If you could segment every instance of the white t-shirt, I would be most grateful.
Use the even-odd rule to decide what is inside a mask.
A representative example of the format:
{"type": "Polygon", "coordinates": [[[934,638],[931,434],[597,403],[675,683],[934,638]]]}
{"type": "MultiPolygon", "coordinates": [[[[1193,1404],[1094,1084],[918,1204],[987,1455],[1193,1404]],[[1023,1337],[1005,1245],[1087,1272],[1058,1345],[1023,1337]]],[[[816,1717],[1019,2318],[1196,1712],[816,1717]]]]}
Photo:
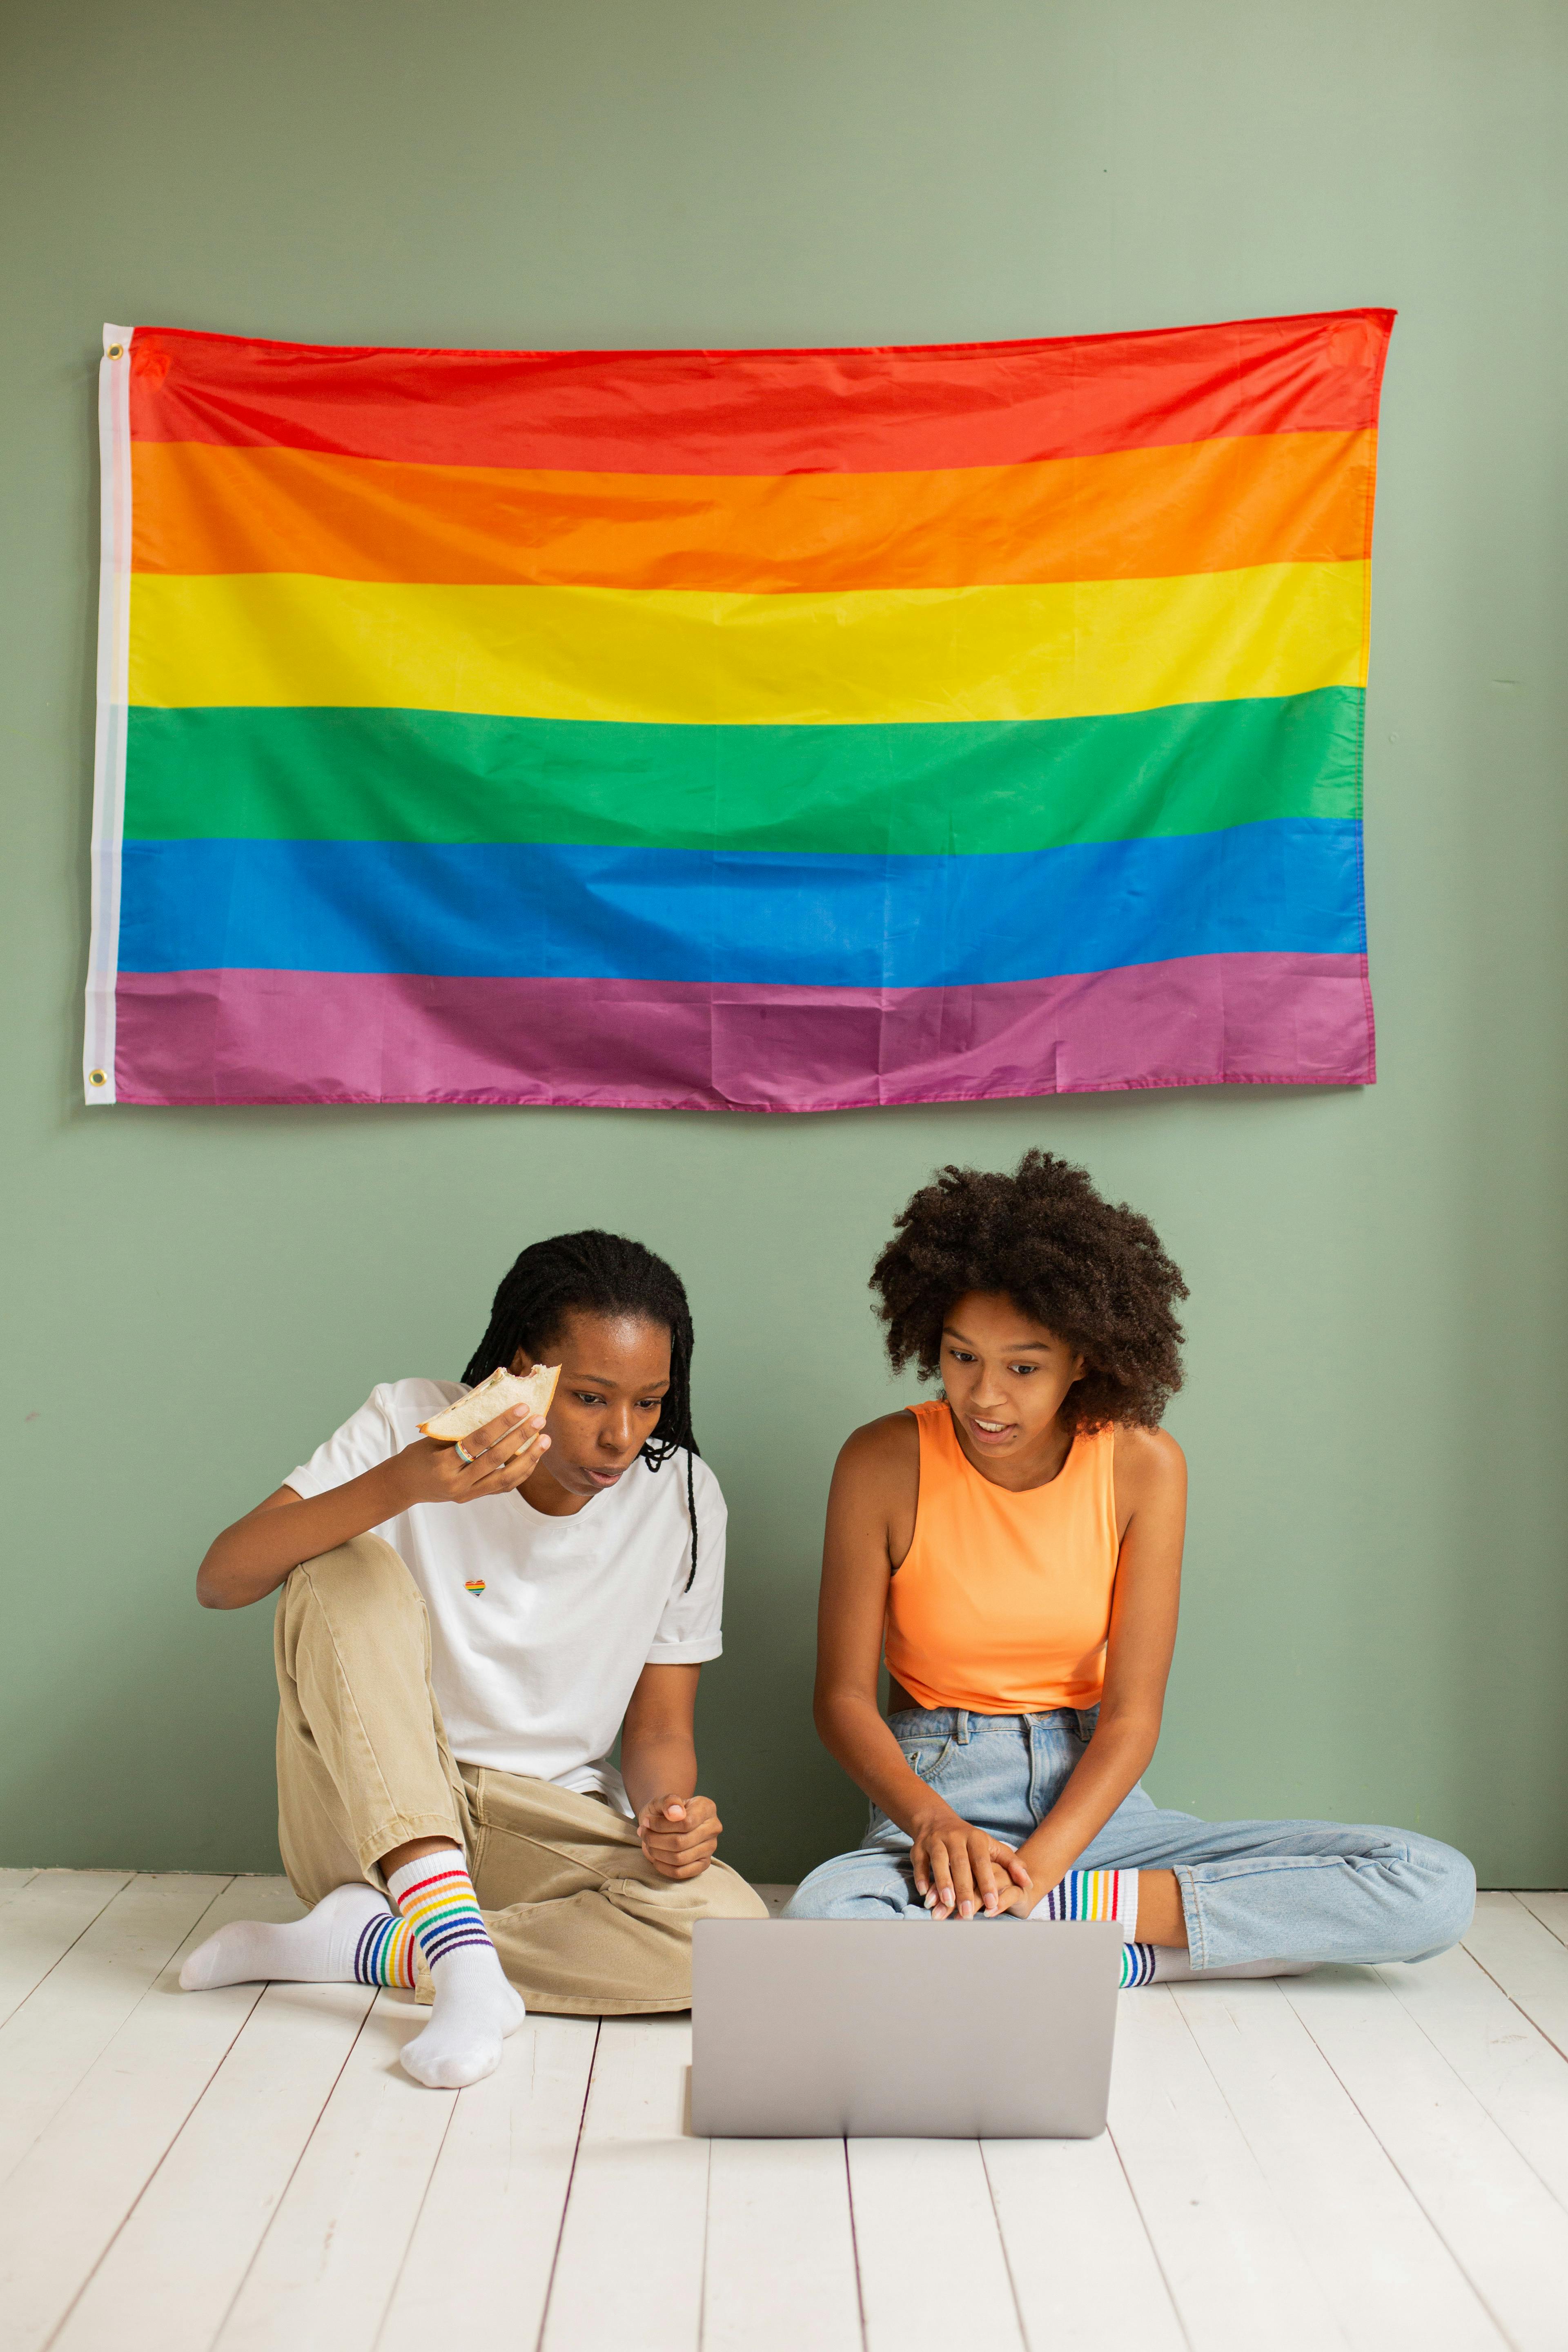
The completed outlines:
{"type": "MultiPolygon", "coordinates": [[[[697,1578],[687,1593],[690,1542],[684,1452],[652,1471],[641,1458],[572,1517],[545,1517],[517,1493],[462,1504],[422,1504],[374,1529],[398,1550],[425,1598],[432,1629],[434,1685],[456,1759],[606,1797],[629,1812],[619,1774],[606,1758],[645,1664],[700,1664],[720,1655],[727,1510],[716,1477],[700,1457],[693,1464],[699,1529],[697,1578]]],[[[410,1379],[377,1387],[364,1405],[283,1483],[311,1499],[384,1463],[418,1435],[418,1424],[468,1391],[458,1383],[410,1379]]]]}

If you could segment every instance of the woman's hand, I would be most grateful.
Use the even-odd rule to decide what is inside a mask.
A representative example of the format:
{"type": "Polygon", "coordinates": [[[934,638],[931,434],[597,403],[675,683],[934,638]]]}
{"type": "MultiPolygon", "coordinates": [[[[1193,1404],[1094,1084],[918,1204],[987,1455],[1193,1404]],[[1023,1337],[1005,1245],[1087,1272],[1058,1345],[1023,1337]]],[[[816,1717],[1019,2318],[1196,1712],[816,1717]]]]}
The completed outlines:
{"type": "Polygon", "coordinates": [[[965,1920],[982,1912],[989,1916],[1032,1908],[1030,1874],[1014,1848],[969,1824],[949,1808],[915,1824],[910,1859],[917,1889],[934,1920],[944,1920],[954,1915],[965,1920]]]}
{"type": "Polygon", "coordinates": [[[700,1795],[686,1797],[668,1795],[651,1800],[637,1813],[637,1825],[644,1854],[660,1876],[678,1881],[695,1877],[708,1867],[723,1828],[711,1801],[700,1795]]]}
{"type": "Polygon", "coordinates": [[[542,1417],[518,1405],[482,1426],[458,1445],[421,1437],[404,1448],[389,1466],[409,1504],[443,1501],[459,1504],[515,1491],[530,1477],[551,1444],[542,1417]],[[470,1458],[466,1464],[460,1457],[465,1452],[470,1458]]]}

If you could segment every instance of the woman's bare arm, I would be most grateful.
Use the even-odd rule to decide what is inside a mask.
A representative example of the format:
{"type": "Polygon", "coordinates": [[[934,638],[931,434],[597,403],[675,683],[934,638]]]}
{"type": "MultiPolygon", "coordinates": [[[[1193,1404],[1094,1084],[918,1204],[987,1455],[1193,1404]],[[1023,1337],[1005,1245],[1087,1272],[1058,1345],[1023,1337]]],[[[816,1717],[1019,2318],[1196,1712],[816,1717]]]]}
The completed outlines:
{"type": "Polygon", "coordinates": [[[697,1794],[697,1763],[694,1740],[694,1712],[700,1668],[693,1664],[645,1664],[627,1707],[622,1730],[620,1769],[647,1858],[661,1875],[680,1881],[697,1876],[708,1867],[723,1827],[712,1801],[697,1794]]]}
{"type": "Polygon", "coordinates": [[[1155,1751],[1176,1633],[1186,1494],[1185,1463],[1180,1446],[1166,1433],[1124,1430],[1117,1433],[1115,1471],[1118,1513],[1122,1530],[1113,1596],[1104,1688],[1098,1724],[1090,1743],[1058,1802],[1020,1851],[1032,1880],[1033,1895],[1016,1907],[1026,1911],[1071,1868],[1140,1778],[1155,1751]]]}
{"type": "Polygon", "coordinates": [[[919,1432],[912,1417],[900,1412],[855,1432],[840,1454],[830,1489],[819,1610],[815,1718],[823,1743],[873,1801],[911,1837],[916,1887],[942,1918],[952,1909],[1003,1908],[1002,1888],[1021,1889],[1027,1880],[1011,1848],[968,1824],[910,1769],[878,1706],[878,1685],[889,1579],[912,1542],[919,1475],[919,1432]]]}
{"type": "Polygon", "coordinates": [[[444,1500],[458,1503],[513,1490],[530,1477],[547,1444],[542,1418],[515,1407],[479,1430],[466,1444],[474,1458],[466,1468],[451,1445],[419,1438],[381,1465],[318,1497],[305,1499],[285,1486],[214,1539],[198,1570],[196,1587],[202,1606],[222,1609],[244,1608],[276,1590],[294,1568],[398,1516],[416,1503],[444,1500]]]}

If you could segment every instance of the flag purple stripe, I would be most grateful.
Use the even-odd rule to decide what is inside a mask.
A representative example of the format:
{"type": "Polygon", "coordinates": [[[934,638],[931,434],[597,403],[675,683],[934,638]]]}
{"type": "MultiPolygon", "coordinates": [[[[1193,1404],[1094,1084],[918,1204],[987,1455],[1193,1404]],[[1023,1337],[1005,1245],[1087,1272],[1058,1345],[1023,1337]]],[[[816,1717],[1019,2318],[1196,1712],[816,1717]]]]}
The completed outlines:
{"type": "Polygon", "coordinates": [[[1364,956],[1259,953],[1194,957],[1081,975],[957,988],[889,991],[617,980],[500,979],[250,970],[119,975],[117,1087],[120,1101],[153,1104],[412,1101],[802,1111],[1153,1087],[1232,1083],[1371,1084],[1374,1072],[1372,1013],[1364,956]]]}

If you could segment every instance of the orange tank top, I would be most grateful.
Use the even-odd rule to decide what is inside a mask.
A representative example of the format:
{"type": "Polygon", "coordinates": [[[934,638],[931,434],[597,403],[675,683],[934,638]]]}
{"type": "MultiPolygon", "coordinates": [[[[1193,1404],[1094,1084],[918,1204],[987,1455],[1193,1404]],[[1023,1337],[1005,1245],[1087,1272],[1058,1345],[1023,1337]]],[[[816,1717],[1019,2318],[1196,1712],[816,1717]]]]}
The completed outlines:
{"type": "Polygon", "coordinates": [[[1046,1486],[1014,1493],[986,1480],[963,1454],[946,1402],[926,1402],[910,1408],[919,1427],[919,1493],[914,1533],[909,1554],[890,1580],[886,1621],[885,1657],[890,1673],[918,1705],[1001,1715],[1094,1706],[1100,1697],[1118,1549],[1113,1474],[1114,1428],[1076,1436],[1061,1473],[1046,1486]]]}

